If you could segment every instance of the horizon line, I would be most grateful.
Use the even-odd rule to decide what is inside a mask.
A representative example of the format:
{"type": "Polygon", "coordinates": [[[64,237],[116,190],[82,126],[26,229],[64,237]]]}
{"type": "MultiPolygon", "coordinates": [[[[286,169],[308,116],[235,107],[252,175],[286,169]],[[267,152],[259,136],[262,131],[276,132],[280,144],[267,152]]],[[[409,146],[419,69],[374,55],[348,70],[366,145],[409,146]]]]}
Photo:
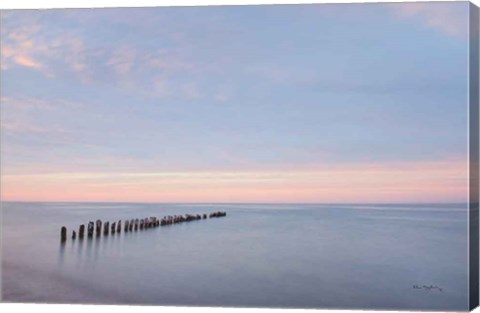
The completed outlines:
{"type": "Polygon", "coordinates": [[[124,204],[197,204],[201,205],[206,204],[233,204],[240,205],[244,204],[253,205],[294,205],[292,204],[301,205],[417,205],[436,204],[434,205],[443,204],[469,204],[470,201],[435,202],[187,202],[162,202],[148,201],[144,202],[134,201],[85,201],[76,200],[72,201],[48,200],[0,200],[0,204],[3,203],[88,203],[97,204],[102,203],[109,204],[107,203],[124,204]]]}

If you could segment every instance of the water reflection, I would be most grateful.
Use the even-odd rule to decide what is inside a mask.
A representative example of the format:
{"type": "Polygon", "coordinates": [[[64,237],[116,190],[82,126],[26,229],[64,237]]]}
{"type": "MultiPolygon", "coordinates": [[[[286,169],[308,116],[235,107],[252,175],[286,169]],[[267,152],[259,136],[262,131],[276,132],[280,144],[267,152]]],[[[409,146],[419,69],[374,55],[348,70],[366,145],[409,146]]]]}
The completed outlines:
{"type": "Polygon", "coordinates": [[[77,266],[81,265],[81,257],[83,253],[84,245],[84,240],[82,239],[79,240],[74,242],[74,243],[72,244],[77,246],[76,253],[77,256],[76,261],[77,266]]]}
{"type": "Polygon", "coordinates": [[[65,252],[66,242],[61,242],[60,245],[58,262],[60,267],[63,267],[65,255],[65,252]]]}
{"type": "Polygon", "coordinates": [[[59,265],[62,266],[67,262],[71,262],[76,267],[93,266],[102,256],[115,255],[119,255],[123,249],[124,238],[129,238],[129,240],[136,240],[138,235],[137,232],[130,232],[128,233],[117,233],[106,235],[87,237],[80,239],[71,240],[66,242],[60,243],[59,252],[59,265]],[[66,252],[68,246],[70,246],[69,253],[66,252]]]}

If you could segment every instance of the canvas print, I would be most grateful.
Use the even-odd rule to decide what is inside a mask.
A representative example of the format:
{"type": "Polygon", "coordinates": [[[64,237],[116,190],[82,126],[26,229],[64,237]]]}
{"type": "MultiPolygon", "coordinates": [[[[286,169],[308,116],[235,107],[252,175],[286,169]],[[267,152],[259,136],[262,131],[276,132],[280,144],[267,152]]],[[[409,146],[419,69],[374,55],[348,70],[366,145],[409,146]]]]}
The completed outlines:
{"type": "Polygon", "coordinates": [[[478,304],[478,7],[468,2],[393,3],[226,6],[20,10],[1,10],[1,302],[143,305],[468,311],[478,304]]]}

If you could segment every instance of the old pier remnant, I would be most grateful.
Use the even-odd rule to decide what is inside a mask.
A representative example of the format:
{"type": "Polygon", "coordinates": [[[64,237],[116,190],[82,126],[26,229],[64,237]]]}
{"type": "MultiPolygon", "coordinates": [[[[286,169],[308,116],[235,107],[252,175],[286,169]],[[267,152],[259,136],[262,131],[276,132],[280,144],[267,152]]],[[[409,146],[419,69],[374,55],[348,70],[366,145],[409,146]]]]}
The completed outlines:
{"type": "MultiPolygon", "coordinates": [[[[226,216],[226,212],[218,211],[219,212],[214,212],[207,215],[206,213],[200,214],[171,215],[165,216],[161,219],[154,216],[138,219],[125,219],[124,230],[125,233],[139,230],[144,230],[161,226],[171,225],[179,223],[195,221],[200,220],[204,220],[208,218],[217,218],[226,216]]],[[[87,234],[88,238],[92,238],[95,232],[96,237],[100,237],[103,231],[104,238],[110,234],[121,233],[122,227],[122,221],[114,222],[105,221],[104,223],[99,219],[95,221],[97,222],[89,221],[87,225],[87,234]]],[[[62,243],[67,241],[67,228],[62,225],[60,234],[62,243]]],[[[81,224],[78,231],[79,239],[84,239],[85,225],[81,224]]],[[[74,229],[72,232],[72,240],[76,239],[77,233],[74,229]]]]}
{"type": "Polygon", "coordinates": [[[79,238],[82,239],[84,238],[85,226],[83,223],[81,226],[80,224],[79,231],[79,238]]]}
{"type": "Polygon", "coordinates": [[[104,224],[104,234],[103,232],[104,236],[110,235],[109,234],[110,226],[108,221],[107,220],[104,224]]]}
{"type": "Polygon", "coordinates": [[[102,221],[99,219],[97,219],[96,224],[96,235],[99,236],[100,236],[102,228],[102,221]]]}
{"type": "Polygon", "coordinates": [[[210,218],[215,217],[222,217],[226,216],[226,212],[224,212],[218,211],[220,212],[215,212],[210,214],[209,216],[210,218]]]}
{"type": "Polygon", "coordinates": [[[61,229],[61,242],[65,242],[67,239],[67,228],[64,226],[62,226],[61,229]]]}
{"type": "Polygon", "coordinates": [[[94,229],[94,223],[95,222],[91,221],[88,223],[87,234],[90,239],[93,235],[94,229]]]}

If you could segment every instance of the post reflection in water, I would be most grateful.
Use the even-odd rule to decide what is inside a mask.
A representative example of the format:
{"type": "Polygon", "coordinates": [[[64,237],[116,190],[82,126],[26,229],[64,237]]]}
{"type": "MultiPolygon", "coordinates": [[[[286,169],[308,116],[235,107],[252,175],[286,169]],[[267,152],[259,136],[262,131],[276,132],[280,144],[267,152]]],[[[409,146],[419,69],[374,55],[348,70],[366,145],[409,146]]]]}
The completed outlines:
{"type": "Polygon", "coordinates": [[[133,232],[126,235],[117,233],[106,236],[95,236],[90,238],[78,239],[66,242],[60,243],[58,261],[59,266],[64,266],[65,262],[69,262],[77,268],[82,268],[86,266],[91,266],[98,261],[101,256],[109,256],[118,255],[121,253],[124,236],[128,236],[130,240],[136,240],[138,233],[133,232]],[[69,250],[66,246],[70,246],[69,250]]]}
{"type": "Polygon", "coordinates": [[[60,267],[63,267],[65,255],[65,250],[66,242],[61,242],[60,245],[58,262],[60,267]]]}

